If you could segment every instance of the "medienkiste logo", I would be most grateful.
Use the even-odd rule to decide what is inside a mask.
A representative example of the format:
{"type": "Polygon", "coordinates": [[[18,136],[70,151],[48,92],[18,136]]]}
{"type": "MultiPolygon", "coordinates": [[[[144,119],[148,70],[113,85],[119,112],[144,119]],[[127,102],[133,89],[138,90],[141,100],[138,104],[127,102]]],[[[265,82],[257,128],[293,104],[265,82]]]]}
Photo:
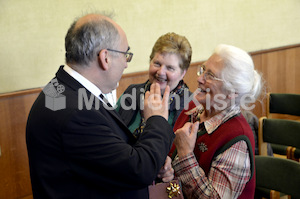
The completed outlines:
{"type": "MultiPolygon", "coordinates": [[[[206,110],[210,110],[211,108],[222,111],[226,109],[229,106],[241,106],[242,109],[247,110],[252,110],[255,106],[255,98],[249,94],[245,94],[241,95],[237,102],[235,97],[231,97],[229,102],[228,100],[228,96],[224,94],[216,94],[211,96],[209,88],[205,90],[205,106],[206,110]]],[[[66,96],[61,94],[65,91],[65,86],[58,83],[56,78],[50,81],[45,87],[43,91],[45,95],[45,107],[53,111],[61,110],[66,108],[66,96]]],[[[145,92],[142,87],[138,95],[137,89],[134,87],[131,94],[123,94],[119,99],[119,106],[126,110],[138,110],[136,109],[144,110],[144,94],[145,92]],[[140,102],[138,107],[137,104],[138,100],[140,102]]],[[[100,99],[94,95],[88,95],[86,88],[78,88],[78,110],[82,110],[84,109],[89,110],[93,109],[100,110],[100,99]]],[[[190,93],[187,89],[185,89],[182,97],[177,94],[172,94],[170,97],[168,107],[170,110],[170,102],[173,101],[175,102],[174,106],[176,110],[179,110],[183,99],[183,103],[186,111],[188,108],[189,101],[193,101],[196,106],[200,105],[200,102],[195,97],[200,93],[204,92],[200,89],[196,89],[194,93],[191,96],[190,93]]],[[[148,106],[155,110],[161,108],[160,106],[152,106],[152,99],[154,98],[155,94],[149,96],[148,100],[148,106]]],[[[109,110],[113,110],[117,107],[113,106],[107,106],[107,103],[103,102],[102,104],[105,109],[109,110]]],[[[232,90],[229,96],[236,96],[236,92],[232,90]]]]}
{"type": "Polygon", "coordinates": [[[65,87],[63,85],[59,84],[56,78],[54,78],[47,84],[43,90],[43,91],[45,95],[45,107],[53,111],[61,110],[66,108],[66,96],[65,96],[61,94],[65,91],[65,87]]]}

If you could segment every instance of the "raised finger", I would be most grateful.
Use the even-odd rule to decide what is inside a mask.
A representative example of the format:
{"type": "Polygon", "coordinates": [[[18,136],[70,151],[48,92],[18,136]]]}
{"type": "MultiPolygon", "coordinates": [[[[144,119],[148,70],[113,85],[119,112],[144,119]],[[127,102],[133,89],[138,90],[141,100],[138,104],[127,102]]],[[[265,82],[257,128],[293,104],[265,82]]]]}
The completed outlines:
{"type": "Polygon", "coordinates": [[[170,89],[171,88],[167,85],[165,89],[165,91],[163,97],[163,101],[162,99],[163,103],[163,104],[167,105],[169,100],[170,89]]]}
{"type": "Polygon", "coordinates": [[[155,83],[152,83],[150,87],[150,95],[152,96],[155,92],[155,87],[156,87],[155,83]]]}
{"type": "Polygon", "coordinates": [[[148,100],[150,95],[150,92],[148,90],[145,94],[144,101],[145,104],[148,104],[148,100]]]}
{"type": "Polygon", "coordinates": [[[199,127],[199,121],[198,121],[194,123],[193,122],[191,129],[191,136],[194,136],[194,138],[197,134],[199,127]]]}
{"type": "Polygon", "coordinates": [[[155,90],[154,95],[154,99],[159,100],[157,99],[161,99],[161,94],[160,85],[157,83],[155,83],[155,85],[154,92],[155,90]]]}

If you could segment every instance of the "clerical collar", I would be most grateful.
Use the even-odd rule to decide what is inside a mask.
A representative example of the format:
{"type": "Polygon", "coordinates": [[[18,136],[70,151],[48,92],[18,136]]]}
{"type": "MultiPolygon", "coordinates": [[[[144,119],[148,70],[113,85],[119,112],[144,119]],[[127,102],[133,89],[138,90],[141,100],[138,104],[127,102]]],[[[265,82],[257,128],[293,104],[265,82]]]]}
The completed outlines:
{"type": "Polygon", "coordinates": [[[102,101],[104,101],[99,97],[101,93],[102,95],[102,91],[95,85],[83,76],[67,65],[64,65],[63,69],[71,76],[81,84],[94,95],[99,99],[102,101]]]}

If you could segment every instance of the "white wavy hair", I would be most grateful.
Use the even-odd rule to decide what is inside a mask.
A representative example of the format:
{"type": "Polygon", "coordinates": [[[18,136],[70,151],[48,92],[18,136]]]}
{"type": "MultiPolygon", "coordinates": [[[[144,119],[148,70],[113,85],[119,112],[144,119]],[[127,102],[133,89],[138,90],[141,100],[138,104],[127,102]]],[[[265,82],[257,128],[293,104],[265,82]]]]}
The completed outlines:
{"type": "Polygon", "coordinates": [[[240,104],[240,99],[244,96],[246,100],[250,100],[250,98],[254,98],[256,100],[260,94],[262,89],[262,78],[260,74],[255,70],[252,58],[250,56],[248,53],[241,49],[236,47],[224,44],[220,44],[215,48],[214,53],[218,55],[222,58],[224,65],[221,75],[221,77],[224,81],[224,88],[228,91],[233,91],[238,95],[236,99],[236,104],[240,104]]]}

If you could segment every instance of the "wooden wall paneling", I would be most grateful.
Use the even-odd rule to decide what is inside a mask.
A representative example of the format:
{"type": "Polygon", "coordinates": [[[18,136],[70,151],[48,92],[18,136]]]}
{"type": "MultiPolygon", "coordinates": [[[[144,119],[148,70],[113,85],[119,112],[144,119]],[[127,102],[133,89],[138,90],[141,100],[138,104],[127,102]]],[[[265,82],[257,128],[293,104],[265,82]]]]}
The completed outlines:
{"type": "Polygon", "coordinates": [[[183,79],[184,81],[188,86],[191,92],[194,92],[198,87],[197,76],[197,72],[198,66],[202,64],[204,62],[195,62],[197,63],[192,63],[189,68],[184,78],[183,79]]]}
{"type": "Polygon", "coordinates": [[[122,75],[122,77],[119,82],[119,85],[117,89],[117,98],[119,98],[123,93],[129,85],[133,84],[137,84],[145,82],[148,78],[148,71],[144,71],[140,72],[127,74],[122,75]]]}
{"type": "Polygon", "coordinates": [[[299,58],[297,60],[297,56],[299,57],[300,55],[300,47],[297,48],[289,49],[284,52],[286,56],[285,62],[285,66],[283,66],[286,70],[286,88],[285,92],[290,93],[299,93],[300,95],[300,65],[299,58]]]}
{"type": "Polygon", "coordinates": [[[10,133],[10,128],[11,128],[9,123],[3,121],[7,120],[8,107],[7,107],[6,103],[0,103],[0,115],[1,119],[0,124],[0,145],[1,149],[0,164],[0,174],[1,178],[0,185],[0,198],[8,198],[8,196],[12,195],[13,192],[12,187],[14,184],[13,180],[11,177],[12,175],[10,155],[11,152],[9,148],[9,145],[11,145],[11,140],[9,135],[10,133]]]}
{"type": "Polygon", "coordinates": [[[262,60],[262,64],[264,67],[264,71],[263,71],[267,81],[267,86],[269,91],[281,93],[285,91],[286,87],[286,71],[285,67],[286,59],[285,53],[283,53],[280,51],[275,51],[277,52],[272,52],[261,55],[263,56],[262,60]]]}
{"type": "MultiPolygon", "coordinates": [[[[25,139],[25,131],[28,114],[32,105],[38,94],[37,92],[35,93],[25,94],[23,93],[10,96],[10,95],[3,97],[3,94],[0,98],[0,144],[1,148],[0,167],[0,174],[1,178],[0,185],[0,198],[32,198],[31,184],[30,181],[29,168],[26,144],[25,139]]],[[[40,89],[37,90],[39,93],[40,89]]]]}
{"type": "Polygon", "coordinates": [[[262,58],[262,63],[264,67],[264,75],[266,76],[269,92],[285,93],[300,93],[300,89],[299,87],[300,81],[299,77],[300,73],[300,64],[299,60],[300,52],[300,47],[296,48],[267,53],[262,55],[263,59],[262,58]]]}
{"type": "MultiPolygon", "coordinates": [[[[255,108],[251,111],[258,117],[260,117],[266,115],[265,111],[266,101],[266,95],[267,93],[265,89],[261,89],[263,90],[260,97],[258,99],[255,103],[255,108]]],[[[263,72],[262,58],[261,54],[254,54],[256,55],[251,55],[255,68],[262,76],[262,80],[265,81],[264,79],[265,79],[263,72]]]]}
{"type": "Polygon", "coordinates": [[[295,75],[296,79],[295,88],[295,93],[299,93],[300,95],[300,47],[299,47],[295,49],[295,54],[296,52],[295,59],[295,75]]]}
{"type": "Polygon", "coordinates": [[[285,77],[286,81],[285,82],[286,86],[285,91],[288,92],[292,92],[296,90],[296,84],[295,84],[297,80],[295,74],[296,74],[295,59],[296,53],[295,49],[288,49],[290,50],[286,50],[284,53],[286,57],[285,62],[285,67],[284,65],[285,71],[285,77]]]}

